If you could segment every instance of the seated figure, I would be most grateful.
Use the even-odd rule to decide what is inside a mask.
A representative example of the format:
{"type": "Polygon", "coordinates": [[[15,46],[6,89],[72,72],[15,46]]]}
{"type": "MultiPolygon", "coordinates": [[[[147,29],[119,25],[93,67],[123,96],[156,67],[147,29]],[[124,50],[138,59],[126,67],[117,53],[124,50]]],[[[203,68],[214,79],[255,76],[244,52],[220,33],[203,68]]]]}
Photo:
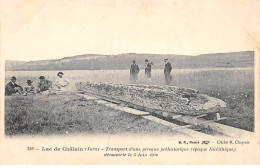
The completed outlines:
{"type": "Polygon", "coordinates": [[[35,89],[33,85],[32,86],[33,81],[29,80],[27,80],[26,84],[27,82],[27,85],[24,89],[25,94],[34,94],[35,93],[35,89]]]}
{"type": "Polygon", "coordinates": [[[11,81],[6,84],[5,91],[5,95],[21,94],[22,94],[23,89],[20,85],[16,84],[16,77],[14,76],[10,79],[11,81]]]}
{"type": "Polygon", "coordinates": [[[55,87],[56,87],[55,89],[59,91],[64,91],[68,90],[69,82],[66,78],[63,77],[63,72],[58,72],[57,76],[58,76],[55,83],[55,87]]]}
{"type": "Polygon", "coordinates": [[[37,90],[37,93],[45,94],[49,94],[51,89],[52,89],[52,82],[46,79],[45,78],[44,76],[40,76],[39,79],[37,90]]]}

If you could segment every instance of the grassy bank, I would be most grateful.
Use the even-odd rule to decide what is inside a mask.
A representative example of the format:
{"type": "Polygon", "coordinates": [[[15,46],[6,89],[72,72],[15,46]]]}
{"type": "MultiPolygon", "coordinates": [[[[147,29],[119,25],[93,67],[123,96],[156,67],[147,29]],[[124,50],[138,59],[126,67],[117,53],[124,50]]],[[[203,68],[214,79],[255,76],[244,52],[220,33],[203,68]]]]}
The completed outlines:
{"type": "Polygon", "coordinates": [[[172,131],[170,128],[147,120],[139,116],[133,115],[106,107],[98,104],[91,100],[87,100],[76,95],[52,95],[48,96],[37,95],[33,96],[12,96],[6,97],[5,104],[5,134],[9,136],[18,135],[49,135],[68,134],[68,135],[81,133],[84,134],[123,134],[136,135],[134,134],[143,135],[181,135],[181,133],[172,131]]]}

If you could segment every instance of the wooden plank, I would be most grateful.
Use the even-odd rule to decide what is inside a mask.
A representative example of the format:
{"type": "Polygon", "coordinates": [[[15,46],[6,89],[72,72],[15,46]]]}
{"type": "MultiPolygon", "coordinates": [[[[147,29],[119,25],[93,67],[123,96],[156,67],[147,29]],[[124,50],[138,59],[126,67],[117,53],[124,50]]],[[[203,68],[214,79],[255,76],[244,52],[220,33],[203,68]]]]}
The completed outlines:
{"type": "Polygon", "coordinates": [[[176,119],[182,117],[182,115],[176,115],[172,116],[172,119],[176,119]]]}
{"type": "Polygon", "coordinates": [[[220,113],[216,113],[216,121],[218,121],[226,119],[226,117],[220,117],[220,113]]]}
{"type": "Polygon", "coordinates": [[[209,127],[214,130],[227,136],[227,137],[236,138],[250,138],[254,136],[254,133],[249,131],[244,130],[237,128],[229,126],[214,122],[209,122],[207,123],[202,123],[203,126],[208,127],[209,127]]]}
{"type": "Polygon", "coordinates": [[[52,90],[58,94],[69,94],[73,93],[78,94],[84,94],[84,92],[83,91],[73,90],[52,90]]]}
{"type": "Polygon", "coordinates": [[[196,116],[195,117],[199,118],[207,116],[207,114],[204,114],[196,116]]]}
{"type": "Polygon", "coordinates": [[[188,124],[195,125],[199,125],[205,123],[209,122],[207,123],[223,120],[227,118],[225,117],[221,118],[219,113],[218,112],[216,113],[215,114],[214,118],[211,118],[207,120],[200,118],[203,117],[207,116],[207,114],[206,114],[195,116],[182,115],[181,117],[173,118],[174,119],[188,124]]]}
{"type": "Polygon", "coordinates": [[[176,120],[189,124],[194,125],[198,125],[198,118],[196,116],[192,116],[184,115],[180,117],[175,119],[176,120]]]}
{"type": "Polygon", "coordinates": [[[174,128],[178,128],[179,126],[179,125],[166,121],[161,119],[154,116],[148,115],[150,116],[144,116],[144,118],[155,122],[166,126],[174,128]]]}
{"type": "Polygon", "coordinates": [[[120,107],[116,107],[117,109],[131,114],[145,116],[146,115],[150,115],[150,113],[148,112],[138,110],[126,107],[118,106],[120,107]]]}
{"type": "Polygon", "coordinates": [[[88,100],[99,100],[99,98],[92,96],[84,94],[76,94],[79,96],[86,98],[88,100]]]}
{"type": "Polygon", "coordinates": [[[94,101],[99,104],[111,104],[111,103],[104,100],[95,99],[94,101]]]}
{"type": "Polygon", "coordinates": [[[248,131],[233,127],[225,125],[218,123],[214,122],[217,121],[218,121],[226,119],[226,117],[219,118],[211,120],[207,120],[200,118],[194,119],[189,119],[190,116],[186,116],[186,117],[177,118],[178,121],[181,121],[186,123],[204,127],[209,128],[217,132],[223,137],[240,138],[246,138],[251,137],[255,134],[253,133],[248,131]]]}
{"type": "Polygon", "coordinates": [[[212,138],[213,136],[199,132],[195,131],[191,129],[188,129],[188,127],[192,126],[190,125],[180,126],[176,124],[169,122],[153,116],[149,115],[150,116],[143,116],[143,118],[144,118],[162,125],[170,127],[175,131],[181,132],[181,133],[185,134],[191,138],[201,139],[204,138],[212,138]]]}

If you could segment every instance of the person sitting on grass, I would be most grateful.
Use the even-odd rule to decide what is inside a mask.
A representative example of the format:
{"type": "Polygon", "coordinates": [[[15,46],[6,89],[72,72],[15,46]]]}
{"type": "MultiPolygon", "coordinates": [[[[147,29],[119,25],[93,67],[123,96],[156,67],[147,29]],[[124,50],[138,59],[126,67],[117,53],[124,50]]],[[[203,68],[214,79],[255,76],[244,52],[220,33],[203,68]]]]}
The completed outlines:
{"type": "Polygon", "coordinates": [[[32,86],[33,81],[29,80],[27,80],[26,84],[27,82],[27,85],[24,89],[24,91],[26,95],[29,94],[34,94],[35,93],[35,89],[33,85],[32,86]]]}
{"type": "Polygon", "coordinates": [[[45,94],[49,94],[51,89],[52,89],[52,82],[46,79],[45,78],[44,76],[40,76],[39,79],[37,91],[37,93],[45,94]]]}
{"type": "Polygon", "coordinates": [[[22,94],[23,89],[20,85],[16,84],[16,78],[14,75],[13,78],[12,76],[10,80],[12,80],[6,84],[5,91],[5,95],[21,94],[22,94]]]}
{"type": "Polygon", "coordinates": [[[63,76],[63,72],[58,72],[57,75],[58,76],[55,83],[55,86],[58,91],[63,91],[68,90],[69,81],[65,78],[63,76]]]}

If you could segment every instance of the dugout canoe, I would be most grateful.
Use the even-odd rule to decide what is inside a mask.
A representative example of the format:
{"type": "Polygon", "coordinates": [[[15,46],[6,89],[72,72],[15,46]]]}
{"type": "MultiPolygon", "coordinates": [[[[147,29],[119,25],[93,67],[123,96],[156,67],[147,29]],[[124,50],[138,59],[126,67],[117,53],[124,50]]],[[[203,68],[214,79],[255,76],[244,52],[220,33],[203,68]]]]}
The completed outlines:
{"type": "Polygon", "coordinates": [[[140,109],[169,117],[171,117],[179,114],[184,115],[196,116],[205,114],[216,113],[222,108],[226,108],[226,103],[219,99],[205,95],[206,94],[200,94],[198,90],[189,88],[182,88],[174,86],[145,85],[139,84],[119,84],[100,82],[80,82],[76,84],[77,89],[84,92],[101,97],[105,99],[125,104],[134,108],[140,109]]]}

